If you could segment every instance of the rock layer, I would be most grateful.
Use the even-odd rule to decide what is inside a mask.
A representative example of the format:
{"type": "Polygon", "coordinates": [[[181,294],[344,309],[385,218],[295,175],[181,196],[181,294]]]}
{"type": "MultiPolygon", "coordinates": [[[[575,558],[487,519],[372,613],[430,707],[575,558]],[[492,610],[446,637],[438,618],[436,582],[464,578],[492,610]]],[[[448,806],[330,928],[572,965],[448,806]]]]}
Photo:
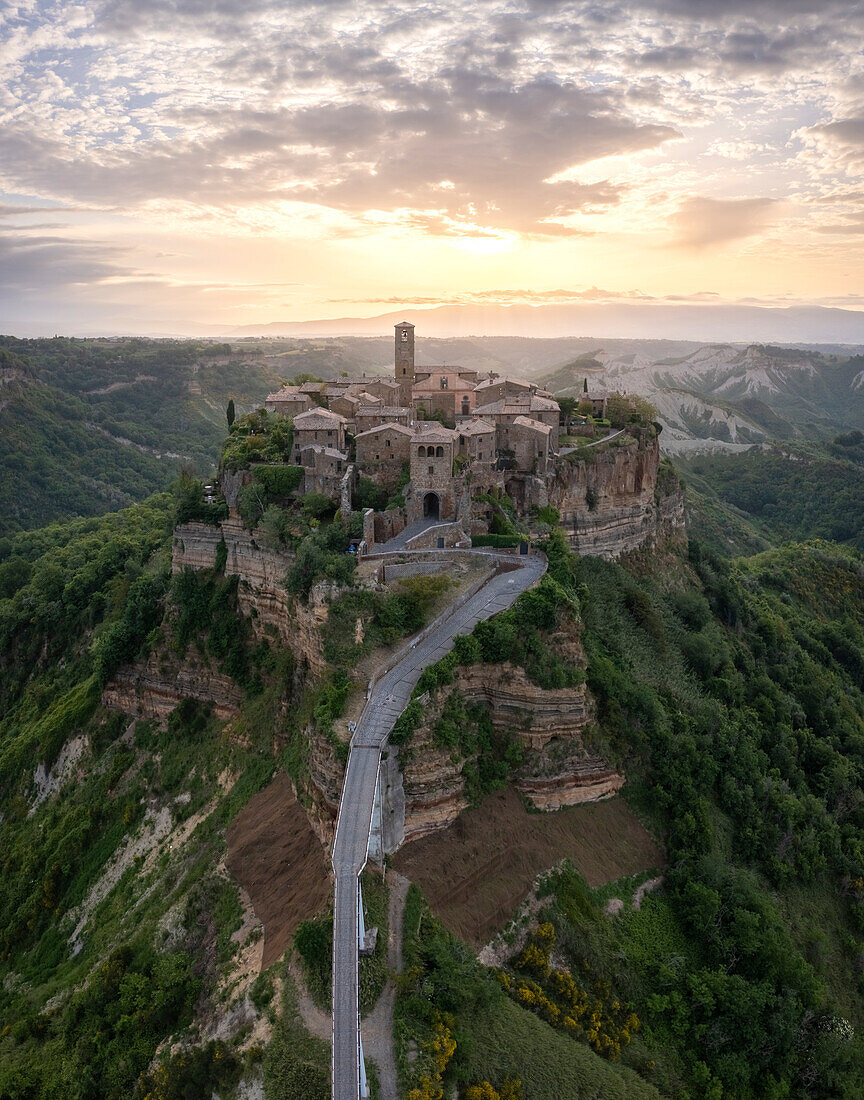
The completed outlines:
{"type": "Polygon", "coordinates": [[[183,699],[190,698],[211,706],[215,715],[224,721],[236,716],[245,693],[229,676],[220,673],[189,654],[181,662],[161,651],[152,654],[144,661],[119,669],[103,691],[102,702],[107,708],[145,719],[164,721],[183,699]]]}
{"type": "Polygon", "coordinates": [[[682,537],[684,527],[683,496],[677,483],[658,484],[660,453],[657,435],[644,430],[634,435],[621,436],[603,447],[588,452],[578,460],[572,456],[560,464],[547,486],[548,502],[558,510],[573,549],[584,555],[614,558],[643,546],[682,537]]]}

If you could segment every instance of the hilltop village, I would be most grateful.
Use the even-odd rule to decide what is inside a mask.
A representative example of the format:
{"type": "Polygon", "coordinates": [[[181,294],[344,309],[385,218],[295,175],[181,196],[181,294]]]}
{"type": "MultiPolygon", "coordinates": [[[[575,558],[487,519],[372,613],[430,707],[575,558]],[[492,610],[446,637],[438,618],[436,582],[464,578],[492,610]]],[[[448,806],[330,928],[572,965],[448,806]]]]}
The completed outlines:
{"type": "MultiPolygon", "coordinates": [[[[343,517],[350,512],[361,478],[398,497],[398,506],[380,510],[363,525],[366,546],[392,538],[408,525],[436,522],[462,528],[450,533],[452,538],[483,534],[484,526],[475,504],[484,497],[505,495],[513,504],[517,516],[529,516],[551,505],[560,512],[578,510],[578,502],[568,501],[566,487],[574,478],[563,476],[582,450],[609,441],[640,446],[635,436],[656,435],[656,428],[639,416],[636,400],[587,390],[562,405],[534,383],[455,366],[418,366],[415,362],[415,325],[403,321],[395,326],[394,376],[287,385],[267,397],[265,407],[269,413],[290,418],[293,424],[292,461],[304,473],[299,492],[323,494],[339,504],[343,517]],[[612,427],[606,418],[607,404],[616,403],[632,423],[612,427]]],[[[653,478],[644,463],[633,471],[631,490],[639,493],[653,478]]],[[[601,497],[587,482],[582,491],[581,508],[596,511],[601,497]]],[[[626,489],[618,478],[614,489],[626,489]]]]}

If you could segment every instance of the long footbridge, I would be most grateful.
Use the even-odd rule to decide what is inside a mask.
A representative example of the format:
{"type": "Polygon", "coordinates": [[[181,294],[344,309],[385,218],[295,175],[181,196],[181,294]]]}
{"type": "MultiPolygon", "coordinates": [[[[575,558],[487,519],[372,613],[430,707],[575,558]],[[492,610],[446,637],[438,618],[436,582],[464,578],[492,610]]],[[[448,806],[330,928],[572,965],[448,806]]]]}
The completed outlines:
{"type": "MultiPolygon", "coordinates": [[[[442,659],[453,647],[455,636],[470,633],[476,624],[510,607],[519,595],[540,580],[547,566],[543,555],[514,556],[477,551],[490,564],[487,575],[402,650],[386,672],[370,683],[365,706],[353,735],[340,804],[331,862],[335,877],[333,971],[332,1097],[336,1100],[357,1100],[368,1095],[363,1058],[359,1008],[359,952],[364,946],[365,932],[359,876],[367,860],[374,802],[382,754],[397,718],[402,714],[424,669],[442,659]]],[[[448,551],[440,548],[435,555],[446,559],[448,551]]]]}

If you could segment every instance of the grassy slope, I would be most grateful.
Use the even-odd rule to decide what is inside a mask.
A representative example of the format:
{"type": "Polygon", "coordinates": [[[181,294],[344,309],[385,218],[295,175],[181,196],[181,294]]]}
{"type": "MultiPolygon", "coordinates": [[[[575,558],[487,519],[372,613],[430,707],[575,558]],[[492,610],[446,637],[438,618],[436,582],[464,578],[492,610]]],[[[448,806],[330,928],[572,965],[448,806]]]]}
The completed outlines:
{"type": "Polygon", "coordinates": [[[486,1011],[477,1015],[471,1026],[471,1050],[465,1061],[464,1072],[468,1080],[500,1082],[509,1077],[521,1080],[526,1100],[578,1100],[591,1095],[601,1096],[606,1100],[656,1100],[660,1095],[654,1087],[628,1068],[613,1065],[605,1061],[583,1044],[573,1041],[509,999],[501,999],[486,1011]]]}

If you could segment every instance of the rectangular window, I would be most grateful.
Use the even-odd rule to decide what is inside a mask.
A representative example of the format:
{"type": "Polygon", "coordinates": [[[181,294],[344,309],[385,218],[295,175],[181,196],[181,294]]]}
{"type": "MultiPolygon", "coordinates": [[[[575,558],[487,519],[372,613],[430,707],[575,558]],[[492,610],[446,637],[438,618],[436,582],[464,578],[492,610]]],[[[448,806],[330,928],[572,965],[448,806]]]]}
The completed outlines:
{"type": "Polygon", "coordinates": [[[434,475],[434,467],[429,465],[428,470],[429,475],[434,475]]]}
{"type": "Polygon", "coordinates": [[[379,461],[380,460],[380,456],[381,455],[377,454],[375,456],[375,461],[379,461]]]}

